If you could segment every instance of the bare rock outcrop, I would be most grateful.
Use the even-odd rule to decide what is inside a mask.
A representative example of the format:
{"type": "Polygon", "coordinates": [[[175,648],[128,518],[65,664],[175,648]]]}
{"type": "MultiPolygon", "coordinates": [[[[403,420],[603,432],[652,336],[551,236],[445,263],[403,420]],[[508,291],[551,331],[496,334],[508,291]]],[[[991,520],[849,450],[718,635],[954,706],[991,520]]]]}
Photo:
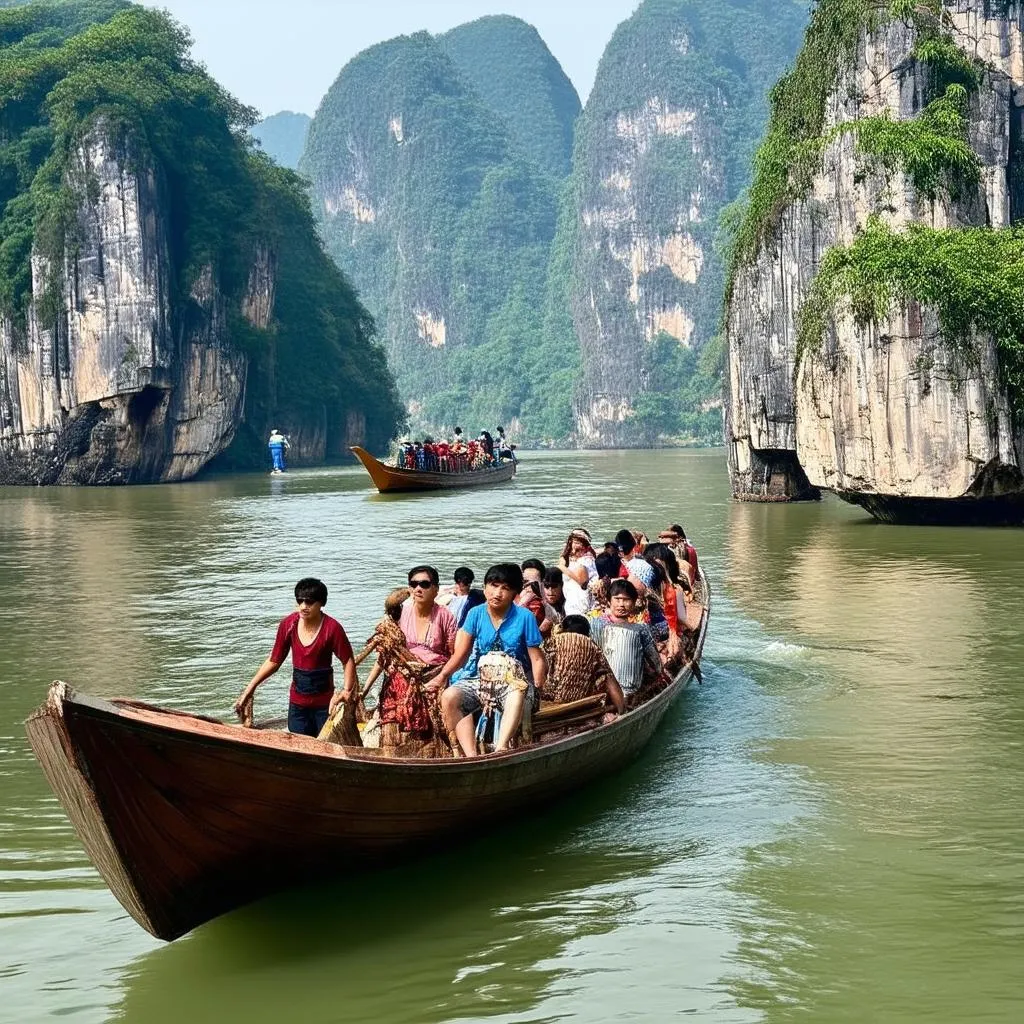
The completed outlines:
{"type": "Polygon", "coordinates": [[[994,337],[977,328],[967,337],[951,337],[936,308],[899,295],[884,314],[868,317],[839,300],[826,315],[820,344],[801,346],[801,316],[826,256],[833,247],[850,246],[873,224],[900,234],[915,224],[938,230],[1009,227],[1023,215],[1021,133],[1024,122],[1024,5],[1016,1],[996,6],[986,0],[946,0],[935,23],[977,69],[977,84],[966,99],[966,140],[977,159],[977,179],[967,188],[940,188],[929,196],[906,169],[866,158],[851,127],[882,114],[896,123],[918,118],[934,96],[935,70],[923,56],[921,19],[889,12],[863,29],[826,102],[820,157],[808,189],[778,212],[754,251],[736,265],[726,315],[728,348],[727,443],[734,496],[745,500],[800,499],[826,488],[890,521],[1013,521],[1024,513],[1024,439],[994,337]]]}
{"type": "MultiPolygon", "coordinates": [[[[25,330],[6,322],[0,324],[0,483],[101,484],[187,480],[230,444],[241,415],[247,368],[246,355],[231,344],[224,299],[212,268],[207,267],[194,282],[186,315],[173,302],[166,210],[157,173],[112,141],[101,125],[81,143],[71,174],[82,185],[75,246],[68,246],[63,267],[51,267],[40,255],[33,258],[33,298],[25,330]]],[[[243,312],[254,326],[266,326],[273,308],[273,256],[263,249],[256,253],[243,312]]]]}

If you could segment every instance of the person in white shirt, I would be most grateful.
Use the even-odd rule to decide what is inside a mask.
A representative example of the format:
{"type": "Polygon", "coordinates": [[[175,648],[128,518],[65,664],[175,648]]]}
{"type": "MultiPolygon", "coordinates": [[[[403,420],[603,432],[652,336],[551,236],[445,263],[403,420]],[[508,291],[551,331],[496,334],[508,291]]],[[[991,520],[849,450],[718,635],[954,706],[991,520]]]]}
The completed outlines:
{"type": "Polygon", "coordinates": [[[570,532],[557,566],[563,573],[563,590],[565,597],[565,614],[585,614],[591,609],[591,601],[588,588],[591,582],[597,578],[596,554],[592,546],[591,536],[588,531],[579,527],[570,532]]]}

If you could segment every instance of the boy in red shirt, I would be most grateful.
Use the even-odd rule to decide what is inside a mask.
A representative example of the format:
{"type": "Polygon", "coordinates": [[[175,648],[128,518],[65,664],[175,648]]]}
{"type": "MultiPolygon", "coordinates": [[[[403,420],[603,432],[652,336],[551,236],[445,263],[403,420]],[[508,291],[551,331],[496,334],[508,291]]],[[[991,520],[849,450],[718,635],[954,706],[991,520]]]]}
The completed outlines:
{"type": "Polygon", "coordinates": [[[290,652],[292,658],[293,675],[289,701],[288,726],[290,732],[316,737],[340,702],[351,703],[358,693],[358,679],[351,645],[341,624],[322,610],[329,596],[326,586],[316,578],[304,578],[295,587],[297,611],[281,620],[272,652],[254,676],[236,703],[235,708],[239,714],[261,684],[277,672],[290,652]],[[333,656],[343,663],[345,689],[335,694],[333,674],[333,656]]]}

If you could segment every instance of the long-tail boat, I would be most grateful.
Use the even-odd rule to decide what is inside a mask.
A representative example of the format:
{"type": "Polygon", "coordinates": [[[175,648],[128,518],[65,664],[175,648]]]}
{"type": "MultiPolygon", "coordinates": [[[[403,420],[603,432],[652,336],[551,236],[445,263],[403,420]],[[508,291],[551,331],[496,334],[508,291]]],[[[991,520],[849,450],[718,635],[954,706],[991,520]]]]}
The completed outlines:
{"type": "Polygon", "coordinates": [[[81,694],[60,681],[51,686],[47,701],[25,723],[31,746],[95,867],[128,913],[155,937],[170,941],[217,916],[293,884],[335,874],[339,868],[394,861],[421,847],[451,842],[500,818],[522,815],[623,766],[645,746],[670,707],[698,671],[710,613],[710,590],[701,578],[704,608],[692,657],[665,687],[611,723],[592,716],[583,724],[546,734],[535,726],[532,742],[513,750],[470,758],[403,759],[358,746],[343,746],[264,727],[247,728],[126,699],[107,701],[81,694]]]}
{"type": "Polygon", "coordinates": [[[381,462],[360,446],[352,446],[351,450],[363,465],[379,492],[407,492],[455,489],[495,485],[509,481],[516,475],[516,463],[511,460],[504,460],[497,466],[461,471],[438,472],[400,468],[381,462]]]}

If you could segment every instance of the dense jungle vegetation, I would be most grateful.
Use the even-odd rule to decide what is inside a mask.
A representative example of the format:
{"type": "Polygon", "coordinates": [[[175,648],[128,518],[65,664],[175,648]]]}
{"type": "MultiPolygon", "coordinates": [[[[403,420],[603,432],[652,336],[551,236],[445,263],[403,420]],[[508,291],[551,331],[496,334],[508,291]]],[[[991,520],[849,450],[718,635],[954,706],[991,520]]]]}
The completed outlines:
{"type": "Polygon", "coordinates": [[[514,424],[521,439],[566,441],[574,431],[573,404],[586,400],[587,366],[619,356],[644,383],[634,412],[639,433],[649,439],[719,442],[723,348],[716,338],[725,274],[716,239],[718,212],[742,190],[767,113],[765,94],[797,49],[805,17],[803,0],[742,0],[725,6],[716,0],[647,0],[611,41],[583,117],[573,88],[535,30],[513,17],[487,17],[435,38],[423,33],[386,42],[361,53],[344,68],[313,121],[301,170],[311,178],[326,245],[380,320],[389,355],[416,428],[437,429],[461,421],[514,424]],[[603,274],[610,253],[582,233],[608,169],[619,159],[607,127],[642,112],[654,99],[693,110],[699,118],[691,137],[659,137],[636,169],[640,202],[632,229],[653,238],[670,236],[688,217],[691,195],[699,190],[705,200],[690,229],[704,251],[704,270],[697,285],[678,280],[663,266],[640,282],[651,304],[679,300],[698,326],[689,346],[657,336],[632,349],[638,313],[623,282],[606,286],[603,274]],[[579,309],[592,291],[610,328],[602,345],[581,332],[579,309]]]}
{"type": "MultiPolygon", "coordinates": [[[[64,262],[77,256],[79,211],[92,197],[93,182],[76,174],[78,148],[95,132],[114,144],[127,171],[154,171],[161,196],[171,272],[171,322],[178,338],[194,315],[191,291],[200,273],[210,267],[225,299],[230,342],[244,348],[252,359],[245,414],[249,435],[262,434],[269,417],[285,425],[331,408],[336,419],[353,407],[366,412],[372,437],[384,441],[403,414],[382,351],[373,341],[373,323],[319,243],[303,181],[255,149],[249,134],[257,115],[225,92],[190,55],[189,33],[166,14],[116,0],[84,0],[78,3],[42,2],[0,11],[0,312],[23,334],[31,304],[44,325],[62,315],[64,262]],[[267,331],[250,328],[239,313],[254,256],[261,245],[270,245],[279,269],[275,315],[267,331]],[[30,261],[33,253],[45,258],[51,278],[33,295],[30,261]]],[[[244,465],[247,431],[242,430],[236,457],[244,465]]]]}
{"type": "Polygon", "coordinates": [[[542,170],[557,177],[564,177],[570,172],[574,124],[581,111],[580,100],[572,84],[547,49],[536,29],[517,18],[506,16],[489,16],[460,26],[439,37],[438,42],[483,101],[502,118],[522,152],[542,170]]]}

